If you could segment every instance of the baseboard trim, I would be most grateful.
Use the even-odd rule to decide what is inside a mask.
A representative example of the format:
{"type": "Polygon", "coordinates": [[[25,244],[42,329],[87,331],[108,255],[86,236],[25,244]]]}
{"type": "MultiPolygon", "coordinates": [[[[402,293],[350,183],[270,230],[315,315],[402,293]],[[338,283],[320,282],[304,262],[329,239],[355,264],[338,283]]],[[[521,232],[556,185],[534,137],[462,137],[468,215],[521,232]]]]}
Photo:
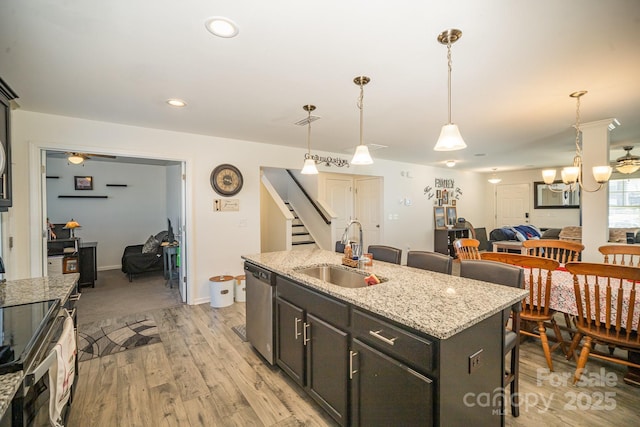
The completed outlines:
{"type": "Polygon", "coordinates": [[[111,266],[101,266],[97,267],[97,271],[115,270],[119,270],[122,268],[121,265],[115,265],[111,266]]]}

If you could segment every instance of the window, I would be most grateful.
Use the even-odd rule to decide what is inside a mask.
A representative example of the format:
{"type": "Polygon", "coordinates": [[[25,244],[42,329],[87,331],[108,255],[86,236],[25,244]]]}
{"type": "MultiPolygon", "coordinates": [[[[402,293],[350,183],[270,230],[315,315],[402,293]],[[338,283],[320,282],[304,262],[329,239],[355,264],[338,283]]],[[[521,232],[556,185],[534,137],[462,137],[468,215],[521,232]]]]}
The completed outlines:
{"type": "Polygon", "coordinates": [[[618,179],[609,181],[609,228],[631,228],[640,227],[640,179],[618,179]]]}

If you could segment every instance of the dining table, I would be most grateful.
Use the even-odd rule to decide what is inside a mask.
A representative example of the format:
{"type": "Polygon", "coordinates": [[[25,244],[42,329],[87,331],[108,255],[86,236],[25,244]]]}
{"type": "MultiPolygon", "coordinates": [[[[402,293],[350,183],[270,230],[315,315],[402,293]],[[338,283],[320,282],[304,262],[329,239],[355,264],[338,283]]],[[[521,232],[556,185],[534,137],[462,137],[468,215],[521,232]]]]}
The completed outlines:
{"type": "MultiPolygon", "coordinates": [[[[573,316],[577,316],[578,314],[574,288],[573,275],[562,266],[552,272],[552,289],[549,301],[549,308],[557,312],[564,313],[573,316]]],[[[628,371],[624,378],[625,383],[640,386],[640,369],[632,367],[628,367],[628,371]]],[[[634,303],[634,309],[633,330],[638,330],[638,317],[637,313],[640,313],[640,292],[637,292],[634,303]]],[[[628,360],[633,363],[640,364],[640,352],[628,351],[628,360]]],[[[630,297],[630,291],[632,286],[631,282],[623,283],[623,298],[628,301],[630,297]]],[[[630,304],[623,304],[622,320],[626,318],[630,304]]],[[[529,275],[525,274],[525,287],[529,290],[528,276],[529,275]]],[[[601,293],[604,286],[601,285],[601,293]]]]}

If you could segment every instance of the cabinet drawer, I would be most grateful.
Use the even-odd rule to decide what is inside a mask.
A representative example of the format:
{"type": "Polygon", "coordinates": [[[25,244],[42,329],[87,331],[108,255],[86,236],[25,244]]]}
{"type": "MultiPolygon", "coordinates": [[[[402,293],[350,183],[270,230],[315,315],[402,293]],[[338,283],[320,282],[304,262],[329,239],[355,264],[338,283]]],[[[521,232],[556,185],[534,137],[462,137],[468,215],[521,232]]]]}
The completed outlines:
{"type": "Polygon", "coordinates": [[[374,347],[407,363],[415,367],[428,371],[433,371],[434,367],[434,361],[435,343],[409,332],[405,331],[382,320],[357,310],[353,310],[352,321],[352,325],[353,337],[368,343],[374,347]]]}
{"type": "Polygon", "coordinates": [[[277,295],[282,298],[310,312],[335,326],[347,329],[349,321],[349,312],[348,305],[313,291],[282,277],[277,276],[276,283],[277,295]]]}

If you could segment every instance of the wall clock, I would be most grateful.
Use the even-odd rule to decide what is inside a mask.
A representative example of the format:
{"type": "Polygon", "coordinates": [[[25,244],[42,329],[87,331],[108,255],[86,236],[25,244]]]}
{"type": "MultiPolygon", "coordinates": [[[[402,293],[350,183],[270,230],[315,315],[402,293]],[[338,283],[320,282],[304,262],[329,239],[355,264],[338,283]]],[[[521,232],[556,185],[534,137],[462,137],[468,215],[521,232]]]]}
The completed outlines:
{"type": "Polygon", "coordinates": [[[238,193],[242,189],[243,183],[243,178],[241,173],[237,167],[229,164],[221,164],[214,169],[211,174],[210,179],[212,187],[217,193],[223,196],[232,196],[238,193]]]}

